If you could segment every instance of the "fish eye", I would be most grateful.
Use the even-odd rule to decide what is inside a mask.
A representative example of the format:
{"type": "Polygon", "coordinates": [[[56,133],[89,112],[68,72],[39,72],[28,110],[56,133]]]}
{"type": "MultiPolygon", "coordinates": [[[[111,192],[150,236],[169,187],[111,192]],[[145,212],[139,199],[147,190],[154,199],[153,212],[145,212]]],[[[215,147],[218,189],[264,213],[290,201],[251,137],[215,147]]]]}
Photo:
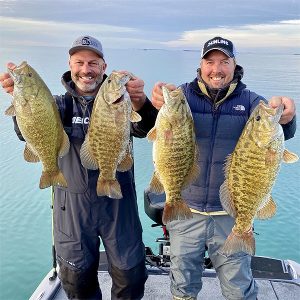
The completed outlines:
{"type": "Polygon", "coordinates": [[[28,73],[28,76],[31,77],[32,77],[32,73],[28,73]]]}
{"type": "Polygon", "coordinates": [[[261,116],[258,115],[256,118],[256,121],[260,121],[261,117],[261,116]]]}
{"type": "Polygon", "coordinates": [[[185,100],[183,98],[181,101],[182,104],[185,104],[185,100]]]}
{"type": "Polygon", "coordinates": [[[108,79],[108,83],[111,83],[111,79],[108,79]]]}

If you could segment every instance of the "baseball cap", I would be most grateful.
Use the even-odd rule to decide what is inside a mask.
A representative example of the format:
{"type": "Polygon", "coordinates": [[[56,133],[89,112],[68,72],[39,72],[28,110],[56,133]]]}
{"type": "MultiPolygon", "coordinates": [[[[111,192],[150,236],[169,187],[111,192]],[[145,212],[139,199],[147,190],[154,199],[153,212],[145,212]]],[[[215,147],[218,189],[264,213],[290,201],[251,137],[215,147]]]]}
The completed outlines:
{"type": "Polygon", "coordinates": [[[76,39],[69,50],[69,54],[71,55],[80,50],[90,50],[96,53],[102,58],[104,58],[104,55],[101,42],[95,38],[87,35],[85,36],[81,36],[76,39]]]}
{"type": "Polygon", "coordinates": [[[202,58],[209,52],[213,50],[217,50],[221,51],[229,57],[234,58],[235,58],[236,54],[235,48],[233,44],[230,40],[220,37],[214,37],[206,42],[203,47],[201,57],[202,58]]]}

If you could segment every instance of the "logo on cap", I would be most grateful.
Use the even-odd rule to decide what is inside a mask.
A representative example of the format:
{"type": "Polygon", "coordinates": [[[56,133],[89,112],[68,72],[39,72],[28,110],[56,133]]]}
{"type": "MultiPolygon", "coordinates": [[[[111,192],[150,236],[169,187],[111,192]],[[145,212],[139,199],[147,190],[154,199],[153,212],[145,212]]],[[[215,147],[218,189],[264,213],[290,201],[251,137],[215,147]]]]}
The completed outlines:
{"type": "Polygon", "coordinates": [[[84,37],[83,39],[82,37],[81,44],[84,45],[90,45],[90,42],[88,37],[84,37]]]}
{"type": "Polygon", "coordinates": [[[85,46],[91,46],[96,48],[100,48],[101,46],[96,42],[98,41],[92,41],[94,40],[87,36],[85,37],[83,37],[79,42],[80,45],[85,46]]]}
{"type": "Polygon", "coordinates": [[[202,49],[202,53],[201,56],[202,58],[209,52],[213,50],[219,50],[221,51],[228,56],[234,58],[236,53],[235,52],[235,48],[233,44],[230,40],[225,39],[221,37],[215,37],[215,38],[208,40],[204,45],[202,49]]]}
{"type": "Polygon", "coordinates": [[[213,40],[209,42],[208,41],[207,47],[208,47],[215,44],[222,44],[229,45],[228,41],[221,39],[216,39],[214,40],[213,40]]]}
{"type": "Polygon", "coordinates": [[[77,51],[85,48],[93,51],[98,54],[102,59],[104,56],[101,43],[101,42],[96,39],[92,37],[87,35],[88,36],[83,36],[79,37],[74,41],[72,46],[69,51],[70,56],[71,55],[77,51]]]}

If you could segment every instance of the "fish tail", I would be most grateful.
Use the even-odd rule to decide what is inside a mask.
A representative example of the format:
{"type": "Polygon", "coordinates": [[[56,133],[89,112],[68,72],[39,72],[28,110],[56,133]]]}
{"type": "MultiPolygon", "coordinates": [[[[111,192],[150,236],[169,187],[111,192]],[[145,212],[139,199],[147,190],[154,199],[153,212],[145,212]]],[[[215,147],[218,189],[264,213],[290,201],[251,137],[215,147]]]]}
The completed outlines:
{"type": "Polygon", "coordinates": [[[241,251],[253,256],[255,253],[255,241],[252,230],[248,232],[245,232],[241,234],[236,234],[233,230],[227,238],[225,242],[221,251],[222,254],[226,255],[230,255],[241,251]]]}
{"type": "Polygon", "coordinates": [[[123,196],[121,190],[120,184],[119,183],[116,179],[108,180],[101,177],[98,179],[97,186],[97,195],[100,196],[107,196],[114,199],[121,199],[123,196]]]}
{"type": "Polygon", "coordinates": [[[169,222],[173,220],[179,219],[180,220],[188,219],[192,218],[192,214],[190,209],[185,202],[181,199],[180,201],[172,202],[168,202],[166,201],[163,213],[162,220],[163,224],[167,224],[169,222]]]}
{"type": "Polygon", "coordinates": [[[52,186],[58,186],[67,187],[67,183],[65,178],[61,171],[51,172],[45,172],[43,171],[41,176],[40,181],[39,187],[42,189],[52,186]]]}

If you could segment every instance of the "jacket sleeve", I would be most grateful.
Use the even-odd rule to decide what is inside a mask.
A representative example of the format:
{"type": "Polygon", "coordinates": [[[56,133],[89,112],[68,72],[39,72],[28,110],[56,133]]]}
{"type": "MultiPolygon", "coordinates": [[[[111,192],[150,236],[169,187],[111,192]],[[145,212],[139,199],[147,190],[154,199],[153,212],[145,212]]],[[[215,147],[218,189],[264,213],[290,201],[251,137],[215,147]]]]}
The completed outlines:
{"type": "Polygon", "coordinates": [[[135,122],[131,123],[131,134],[135,137],[142,138],[146,137],[147,134],[152,127],[154,127],[155,122],[158,111],[152,104],[150,100],[146,97],[146,101],[142,108],[138,111],[136,112],[141,116],[142,120],[139,122],[135,122]]]}
{"type": "Polygon", "coordinates": [[[286,124],[282,124],[282,126],[284,134],[285,140],[287,140],[293,138],[295,134],[296,130],[296,115],[295,115],[292,120],[288,123],[286,124]]]}

